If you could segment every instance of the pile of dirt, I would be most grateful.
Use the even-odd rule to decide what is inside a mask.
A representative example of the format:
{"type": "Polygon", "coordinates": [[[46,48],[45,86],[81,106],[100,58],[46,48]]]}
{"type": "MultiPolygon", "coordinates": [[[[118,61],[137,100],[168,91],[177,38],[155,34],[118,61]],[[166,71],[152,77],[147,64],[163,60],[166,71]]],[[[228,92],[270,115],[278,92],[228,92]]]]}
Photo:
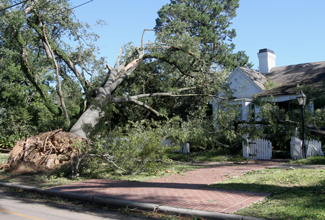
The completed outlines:
{"type": "Polygon", "coordinates": [[[73,160],[73,159],[77,154],[81,153],[79,147],[87,142],[87,140],[71,133],[64,132],[61,130],[57,130],[49,132],[43,133],[36,136],[30,137],[19,141],[14,147],[11,152],[6,164],[1,165],[0,169],[3,169],[9,172],[17,174],[22,174],[44,172],[52,170],[60,166],[70,164],[73,160]]]}

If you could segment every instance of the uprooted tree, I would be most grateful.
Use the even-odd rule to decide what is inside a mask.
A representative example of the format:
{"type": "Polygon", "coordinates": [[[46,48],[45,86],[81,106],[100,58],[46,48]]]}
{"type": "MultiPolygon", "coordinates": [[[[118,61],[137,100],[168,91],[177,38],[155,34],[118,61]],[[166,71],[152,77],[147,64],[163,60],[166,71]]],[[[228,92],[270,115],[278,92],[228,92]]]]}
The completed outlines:
{"type": "Polygon", "coordinates": [[[231,19],[236,16],[236,10],[239,5],[237,0],[173,0],[159,10],[155,29],[145,31],[156,31],[157,42],[143,42],[138,46],[126,45],[120,53],[114,66],[105,65],[104,58],[97,59],[94,53],[96,49],[93,43],[98,36],[87,31],[89,25],[81,23],[75,16],[67,0],[30,0],[17,3],[13,0],[5,0],[0,7],[0,16],[1,54],[6,54],[0,58],[1,74],[1,104],[2,116],[8,116],[10,112],[20,111],[25,114],[23,127],[28,131],[34,130],[39,131],[60,126],[83,138],[89,135],[87,127],[94,127],[104,115],[103,108],[110,106],[110,119],[101,126],[113,127],[131,121],[138,121],[148,119],[163,119],[177,115],[186,120],[186,114],[192,113],[204,105],[220,90],[229,71],[237,66],[249,66],[247,57],[244,52],[233,53],[235,45],[229,42],[236,36],[235,30],[229,29],[231,19]],[[74,49],[65,41],[67,37],[79,44],[74,49]],[[14,90],[5,90],[13,86],[18,88],[14,90]],[[19,97],[14,93],[19,90],[19,97]]]}

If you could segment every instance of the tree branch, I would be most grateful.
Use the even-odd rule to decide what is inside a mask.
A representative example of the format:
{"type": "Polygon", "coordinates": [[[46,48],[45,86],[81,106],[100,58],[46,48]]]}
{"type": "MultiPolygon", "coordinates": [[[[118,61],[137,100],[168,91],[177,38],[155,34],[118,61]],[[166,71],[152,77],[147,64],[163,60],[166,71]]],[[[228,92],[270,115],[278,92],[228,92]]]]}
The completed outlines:
{"type": "Polygon", "coordinates": [[[124,171],[126,173],[131,173],[126,170],[120,167],[115,163],[111,160],[110,161],[106,155],[102,155],[100,158],[101,158],[107,162],[112,164],[117,168],[120,170],[124,171]]]}
{"type": "Polygon", "coordinates": [[[143,41],[144,35],[146,31],[156,31],[153,29],[144,29],[141,40],[141,47],[143,47],[143,41]]]}
{"type": "Polygon", "coordinates": [[[112,98],[111,101],[113,103],[133,103],[144,108],[149,110],[155,114],[155,115],[159,117],[160,115],[161,117],[160,113],[151,107],[142,102],[130,97],[125,97],[127,98],[112,98]]]}
{"type": "Polygon", "coordinates": [[[110,74],[109,78],[106,83],[105,82],[104,88],[107,93],[107,94],[111,94],[116,88],[118,86],[127,78],[128,78],[135,69],[142,63],[143,59],[143,55],[138,58],[134,60],[125,67],[121,71],[119,74],[118,71],[115,67],[113,71],[114,72],[118,73],[116,75],[119,76],[115,81],[114,76],[115,74],[110,74]]]}
{"type": "Polygon", "coordinates": [[[40,24],[43,34],[43,42],[46,47],[47,47],[47,51],[46,53],[48,57],[48,58],[52,60],[54,64],[56,72],[57,86],[57,92],[60,99],[62,110],[63,108],[64,115],[67,122],[68,126],[70,126],[70,121],[65,104],[65,103],[61,88],[61,82],[60,78],[59,67],[56,61],[52,48],[47,39],[46,32],[44,24],[40,11],[39,12],[40,24]]]}
{"type": "Polygon", "coordinates": [[[144,56],[144,60],[145,59],[155,58],[167,63],[176,67],[182,74],[190,77],[193,78],[196,76],[194,75],[189,74],[182,68],[181,67],[181,66],[177,64],[177,62],[172,60],[168,57],[167,59],[167,57],[160,54],[147,54],[144,56]]]}
{"type": "MultiPolygon", "coordinates": [[[[88,81],[83,78],[82,75],[74,64],[67,55],[67,54],[57,47],[51,39],[46,39],[48,40],[48,44],[51,45],[53,51],[55,55],[59,57],[65,63],[66,63],[69,68],[75,75],[78,79],[82,86],[85,91],[90,87],[88,81]]],[[[41,28],[37,25],[28,19],[27,20],[28,25],[36,31],[42,41],[44,41],[45,37],[41,28]]]]}
{"type": "MultiPolygon", "coordinates": [[[[174,94],[171,92],[168,92],[164,93],[160,93],[142,94],[128,97],[124,97],[116,98],[117,97],[111,98],[111,102],[114,103],[133,103],[137,105],[145,108],[149,110],[155,114],[157,116],[161,116],[161,114],[157,111],[151,107],[142,102],[138,100],[139,98],[156,97],[187,97],[200,96],[204,96],[215,97],[215,96],[207,94],[174,94]]],[[[177,90],[180,91],[184,91],[192,89],[194,89],[197,87],[187,87],[189,88],[184,88],[177,90]]],[[[217,97],[223,99],[225,99],[222,97],[217,97]]]]}
{"type": "Polygon", "coordinates": [[[15,36],[18,43],[21,48],[21,66],[22,70],[26,75],[27,79],[31,82],[41,96],[45,103],[45,105],[49,111],[55,115],[60,115],[60,110],[53,105],[49,100],[48,93],[44,91],[43,90],[37,83],[35,79],[34,75],[31,69],[28,59],[28,52],[26,48],[26,43],[25,41],[19,32],[18,30],[15,36]]]}

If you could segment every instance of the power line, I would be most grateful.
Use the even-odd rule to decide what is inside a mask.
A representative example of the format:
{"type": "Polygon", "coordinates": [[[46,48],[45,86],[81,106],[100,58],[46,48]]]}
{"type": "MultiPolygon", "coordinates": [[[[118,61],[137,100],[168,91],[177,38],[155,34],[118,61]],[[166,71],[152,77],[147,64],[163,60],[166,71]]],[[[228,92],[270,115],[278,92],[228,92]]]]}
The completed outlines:
{"type": "Polygon", "coordinates": [[[21,2],[14,5],[12,5],[0,10],[0,12],[8,9],[21,4],[28,2],[30,0],[26,0],[26,1],[21,2]]]}
{"type": "MultiPolygon", "coordinates": [[[[89,3],[95,0],[90,0],[90,1],[83,3],[72,8],[69,8],[65,10],[58,13],[52,15],[57,15],[62,14],[62,15],[67,12],[70,11],[71,11],[76,8],[80,7],[89,3]]],[[[57,9],[53,11],[57,11],[60,9],[57,9]]]]}
{"type": "MultiPolygon", "coordinates": [[[[8,9],[27,2],[30,0],[26,0],[26,1],[21,2],[14,5],[9,6],[3,9],[0,9],[0,13],[2,11],[4,11],[8,9]]],[[[67,10],[72,10],[76,8],[80,7],[89,3],[95,0],[91,0],[89,1],[84,3],[76,6],[70,9],[67,10]]]]}
{"type": "Polygon", "coordinates": [[[74,7],[69,10],[72,10],[76,8],[80,7],[93,1],[95,0],[91,0],[89,1],[74,7]]]}

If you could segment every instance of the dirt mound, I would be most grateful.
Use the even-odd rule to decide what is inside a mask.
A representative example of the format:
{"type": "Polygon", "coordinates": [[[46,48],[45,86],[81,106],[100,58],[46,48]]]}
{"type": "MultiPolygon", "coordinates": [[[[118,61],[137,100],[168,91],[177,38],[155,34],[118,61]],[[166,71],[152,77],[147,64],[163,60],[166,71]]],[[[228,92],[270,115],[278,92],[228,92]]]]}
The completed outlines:
{"type": "Polygon", "coordinates": [[[64,132],[61,130],[56,130],[51,132],[42,133],[36,136],[30,137],[20,141],[15,145],[10,154],[7,164],[3,164],[0,168],[13,173],[18,174],[22,174],[43,172],[51,170],[59,166],[65,165],[72,162],[74,157],[81,152],[78,146],[86,143],[87,139],[82,138],[71,133],[64,132]]]}

